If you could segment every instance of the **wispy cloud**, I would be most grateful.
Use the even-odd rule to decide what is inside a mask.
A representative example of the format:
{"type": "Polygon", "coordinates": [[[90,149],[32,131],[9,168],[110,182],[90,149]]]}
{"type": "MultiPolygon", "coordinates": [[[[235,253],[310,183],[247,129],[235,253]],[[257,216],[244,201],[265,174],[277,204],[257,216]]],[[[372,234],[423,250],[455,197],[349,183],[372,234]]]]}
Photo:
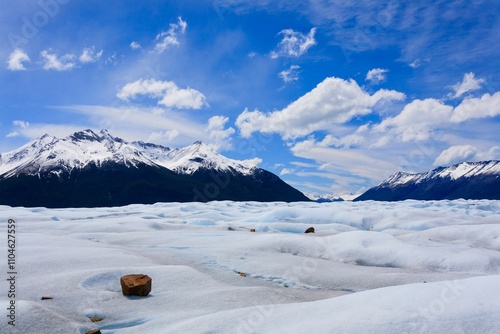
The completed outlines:
{"type": "MultiPolygon", "coordinates": [[[[165,113],[165,110],[155,107],[113,107],[93,105],[69,105],[57,107],[57,109],[63,112],[69,112],[79,114],[87,117],[87,127],[97,128],[100,129],[104,128],[120,137],[130,140],[149,140],[159,144],[172,145],[184,145],[189,144],[197,140],[210,141],[209,134],[205,131],[207,126],[206,124],[191,119],[181,112],[171,110],[165,113]]],[[[80,130],[85,126],[80,125],[80,130]]]]}
{"type": "Polygon", "coordinates": [[[284,83],[288,83],[299,80],[299,72],[300,66],[296,65],[291,65],[289,69],[281,71],[278,75],[284,82],[284,83]]]}
{"type": "Polygon", "coordinates": [[[281,31],[278,35],[283,36],[282,40],[280,41],[275,50],[271,52],[271,58],[275,59],[279,57],[299,57],[306,53],[308,49],[316,44],[315,35],[317,28],[312,28],[307,35],[300,32],[295,31],[291,29],[285,29],[281,31]]]}
{"type": "Polygon", "coordinates": [[[386,80],[386,74],[388,71],[388,69],[376,68],[375,68],[369,71],[368,70],[365,80],[368,81],[372,84],[378,84],[386,80]]]}
{"type": "Polygon", "coordinates": [[[207,105],[205,96],[200,92],[191,88],[180,89],[173,81],[160,81],[150,78],[152,79],[141,79],[127,84],[118,92],[117,97],[122,100],[127,101],[134,99],[138,96],[143,95],[158,99],[158,104],[168,107],[183,109],[199,109],[207,105]]]}
{"type": "Polygon", "coordinates": [[[94,45],[93,47],[87,47],[83,49],[82,53],[79,58],[80,63],[92,63],[98,61],[102,56],[104,51],[102,50],[96,52],[94,45]]]}
{"type": "Polygon", "coordinates": [[[430,62],[430,58],[426,58],[422,59],[419,58],[410,63],[409,66],[413,68],[414,69],[421,67],[425,62],[430,62]]]}
{"type": "Polygon", "coordinates": [[[454,85],[449,86],[455,93],[448,95],[452,98],[458,98],[469,92],[481,89],[481,84],[485,83],[485,79],[481,78],[475,78],[475,74],[471,72],[465,74],[462,81],[457,83],[454,85]]]}
{"type": "Polygon", "coordinates": [[[181,17],[178,17],[178,22],[170,24],[169,31],[164,31],[158,34],[155,39],[155,45],[154,50],[159,53],[163,53],[169,46],[174,45],[180,45],[178,38],[179,35],[183,35],[185,33],[187,26],[187,22],[183,21],[181,17]]]}
{"type": "Polygon", "coordinates": [[[48,70],[65,71],[73,69],[76,65],[75,61],[76,57],[74,54],[66,54],[60,57],[55,54],[49,49],[41,51],[40,53],[43,60],[43,69],[48,70]]]}
{"type": "Polygon", "coordinates": [[[19,49],[15,49],[10,55],[8,60],[7,63],[7,68],[12,71],[22,71],[26,70],[26,68],[23,63],[27,62],[31,62],[29,57],[23,50],[19,49]]]}
{"type": "Polygon", "coordinates": [[[280,176],[288,175],[289,174],[293,174],[294,172],[294,170],[292,169],[287,168],[283,168],[280,172],[280,174],[279,172],[280,176]]]}
{"type": "Polygon", "coordinates": [[[132,43],[131,41],[130,47],[135,50],[140,49],[141,49],[141,45],[137,42],[133,41],[132,43]]]}

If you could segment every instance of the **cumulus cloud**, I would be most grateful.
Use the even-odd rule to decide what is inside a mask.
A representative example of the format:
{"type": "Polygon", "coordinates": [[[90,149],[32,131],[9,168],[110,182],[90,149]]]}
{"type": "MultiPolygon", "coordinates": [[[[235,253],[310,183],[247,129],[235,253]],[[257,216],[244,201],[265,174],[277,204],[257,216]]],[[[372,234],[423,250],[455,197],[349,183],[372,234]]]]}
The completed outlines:
{"type": "Polygon", "coordinates": [[[281,71],[278,75],[285,83],[289,83],[295,81],[297,81],[299,78],[299,72],[300,66],[296,65],[291,65],[289,69],[281,71]]]}
{"type": "Polygon", "coordinates": [[[445,150],[435,159],[434,164],[436,166],[442,166],[449,165],[466,161],[471,161],[475,157],[478,152],[478,148],[474,146],[470,145],[455,145],[457,146],[452,146],[445,150]]]}
{"type": "Polygon", "coordinates": [[[462,82],[459,82],[449,87],[455,92],[452,95],[450,92],[449,96],[452,98],[458,98],[467,93],[471,91],[478,90],[482,87],[480,86],[486,81],[482,78],[477,78],[476,80],[474,73],[470,72],[465,74],[464,75],[462,82]]]}
{"type": "Polygon", "coordinates": [[[307,35],[300,32],[295,31],[291,29],[285,29],[280,31],[279,35],[283,36],[276,49],[271,54],[271,58],[275,59],[279,57],[299,57],[305,53],[308,49],[316,44],[315,35],[317,28],[312,28],[307,35]]]}
{"type": "Polygon", "coordinates": [[[365,80],[370,82],[372,84],[378,84],[386,80],[386,74],[388,71],[387,69],[375,68],[369,71],[368,70],[365,80]]]}
{"type": "Polygon", "coordinates": [[[244,110],[237,118],[236,123],[243,137],[250,137],[253,132],[272,133],[279,133],[283,139],[292,139],[308,135],[317,130],[328,130],[332,124],[339,124],[347,122],[354,117],[368,114],[372,112],[375,105],[380,102],[405,99],[405,94],[390,90],[380,90],[372,95],[366,92],[353,80],[345,80],[333,77],[329,77],[317,85],[314,89],[298,99],[282,110],[266,113],[257,110],[253,111],[244,110]]]}
{"type": "Polygon", "coordinates": [[[448,123],[453,113],[453,107],[444,104],[440,101],[435,99],[429,99],[421,100],[417,99],[407,104],[397,116],[384,119],[382,122],[373,127],[374,132],[382,133],[384,136],[378,143],[378,145],[383,145],[395,138],[400,141],[407,142],[415,140],[425,140],[429,138],[436,125],[441,124],[448,123]]]}
{"type": "Polygon", "coordinates": [[[135,98],[140,95],[143,95],[158,99],[158,104],[168,107],[183,109],[199,109],[206,105],[207,105],[205,96],[200,92],[191,88],[181,89],[173,81],[158,81],[154,79],[140,79],[138,80],[127,84],[118,92],[117,96],[120,100],[128,101],[135,98]]]}
{"type": "Polygon", "coordinates": [[[94,46],[90,48],[87,47],[83,49],[82,53],[79,58],[80,62],[83,63],[92,63],[97,61],[101,58],[103,54],[103,50],[101,50],[97,52],[96,53],[95,48],[94,46]]]}
{"type": "Polygon", "coordinates": [[[436,129],[448,127],[452,124],[462,123],[472,119],[478,119],[492,117],[500,115],[500,91],[492,95],[486,94],[479,98],[470,98],[464,99],[458,106],[453,107],[435,99],[415,100],[406,105],[400,113],[396,116],[384,119],[382,122],[366,129],[382,135],[374,146],[383,146],[395,140],[404,142],[429,140],[436,129]]]}
{"type": "Polygon", "coordinates": [[[7,68],[12,71],[22,71],[26,70],[26,68],[23,63],[26,62],[30,62],[30,58],[29,57],[23,50],[19,49],[15,49],[10,55],[8,60],[7,63],[7,68]]]}
{"type": "Polygon", "coordinates": [[[485,93],[482,97],[478,98],[470,98],[464,99],[456,108],[455,106],[454,112],[451,118],[451,121],[457,123],[466,121],[472,119],[482,118],[493,117],[500,115],[500,92],[497,92],[492,95],[485,93]]]}
{"type": "Polygon", "coordinates": [[[181,17],[178,17],[178,22],[170,24],[169,31],[164,31],[158,34],[155,39],[156,43],[154,48],[156,52],[161,53],[165,51],[169,46],[174,45],[179,45],[178,36],[184,34],[186,30],[187,26],[186,21],[183,21],[181,17]]]}
{"type": "Polygon", "coordinates": [[[208,121],[208,125],[206,130],[209,134],[210,141],[210,146],[217,150],[227,150],[232,148],[231,141],[231,136],[235,133],[235,129],[231,127],[225,129],[225,124],[229,121],[228,117],[220,116],[212,116],[208,121]]]}
{"type": "Polygon", "coordinates": [[[454,145],[442,151],[440,155],[435,159],[434,164],[436,166],[443,166],[450,165],[467,161],[497,160],[500,159],[500,146],[494,146],[487,150],[482,150],[475,146],[469,145],[454,145]]]}
{"type": "Polygon", "coordinates": [[[76,66],[75,61],[76,56],[73,54],[66,54],[60,57],[55,54],[49,49],[41,51],[41,54],[43,61],[43,69],[48,70],[65,71],[70,70],[76,66]]]}

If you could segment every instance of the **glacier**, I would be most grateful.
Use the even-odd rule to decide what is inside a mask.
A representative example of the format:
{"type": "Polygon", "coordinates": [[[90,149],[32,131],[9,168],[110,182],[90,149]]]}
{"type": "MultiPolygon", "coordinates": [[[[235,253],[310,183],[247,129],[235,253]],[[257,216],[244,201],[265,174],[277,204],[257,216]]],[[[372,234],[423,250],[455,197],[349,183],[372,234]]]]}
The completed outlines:
{"type": "MultiPolygon", "coordinates": [[[[17,295],[15,300],[18,312],[16,327],[9,326],[4,315],[0,327],[2,333],[81,333],[98,328],[104,333],[448,333],[499,333],[500,327],[500,201],[482,200],[418,201],[410,200],[399,202],[347,202],[317,203],[251,202],[165,203],[107,208],[46,209],[1,206],[0,230],[6,231],[8,218],[16,221],[17,259],[17,295]],[[153,290],[147,298],[126,297],[121,294],[119,276],[131,273],[147,273],[153,280],[153,290]],[[303,234],[307,227],[315,227],[316,234],[303,234]],[[103,317],[102,322],[92,323],[88,317],[103,317]],[[51,296],[52,300],[41,300],[41,296],[51,296]]],[[[9,302],[6,294],[8,281],[1,279],[0,309],[5,313],[9,302]]],[[[0,252],[6,264],[7,248],[3,242],[0,252]]]]}

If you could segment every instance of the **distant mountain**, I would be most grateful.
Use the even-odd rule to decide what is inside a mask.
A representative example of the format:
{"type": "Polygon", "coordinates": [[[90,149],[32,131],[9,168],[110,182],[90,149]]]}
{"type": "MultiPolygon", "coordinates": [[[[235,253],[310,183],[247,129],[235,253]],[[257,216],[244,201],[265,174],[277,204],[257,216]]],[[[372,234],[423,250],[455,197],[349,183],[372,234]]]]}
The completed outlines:
{"type": "Polygon", "coordinates": [[[322,194],[306,193],[305,195],[310,199],[318,203],[322,203],[337,202],[344,201],[344,199],[338,196],[330,194],[322,194]]]}
{"type": "Polygon", "coordinates": [[[224,200],[247,201],[308,201],[308,198],[273,174],[256,166],[249,161],[240,161],[226,158],[201,142],[197,142],[184,148],[174,149],[155,144],[140,142],[127,142],[110,134],[106,130],[96,133],[90,129],[72,134],[64,139],[45,135],[16,150],[0,155],[0,204],[14,206],[39,206],[56,208],[63,207],[86,207],[115,206],[133,204],[149,204],[157,202],[178,202],[224,200]]]}
{"type": "Polygon", "coordinates": [[[365,200],[394,201],[409,199],[426,200],[459,199],[459,198],[470,199],[500,199],[500,161],[484,161],[482,162],[466,162],[447,167],[439,167],[424,173],[414,173],[398,172],[394,174],[377,186],[370,189],[355,199],[356,201],[365,200]]]}

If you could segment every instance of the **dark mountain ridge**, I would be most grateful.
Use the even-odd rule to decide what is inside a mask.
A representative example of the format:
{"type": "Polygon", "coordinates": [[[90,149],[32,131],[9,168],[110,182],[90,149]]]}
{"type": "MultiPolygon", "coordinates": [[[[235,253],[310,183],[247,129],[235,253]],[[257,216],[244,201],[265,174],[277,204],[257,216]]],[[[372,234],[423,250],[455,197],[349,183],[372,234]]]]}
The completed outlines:
{"type": "Polygon", "coordinates": [[[422,173],[414,173],[398,172],[394,174],[377,186],[370,189],[354,200],[356,201],[367,200],[390,201],[396,201],[409,199],[426,200],[477,199],[500,199],[500,161],[494,160],[489,161],[473,162],[465,162],[447,167],[438,167],[430,171],[422,173]]]}
{"type": "Polygon", "coordinates": [[[257,167],[250,162],[228,159],[201,142],[197,142],[185,148],[173,149],[154,144],[139,142],[128,143],[122,139],[114,137],[104,130],[98,134],[90,130],[84,130],[61,139],[48,136],[44,136],[14,151],[0,155],[0,204],[13,206],[62,208],[67,207],[97,207],[120,206],[132,204],[150,204],[158,202],[179,202],[223,200],[246,201],[308,201],[307,197],[272,173],[257,167]]]}

